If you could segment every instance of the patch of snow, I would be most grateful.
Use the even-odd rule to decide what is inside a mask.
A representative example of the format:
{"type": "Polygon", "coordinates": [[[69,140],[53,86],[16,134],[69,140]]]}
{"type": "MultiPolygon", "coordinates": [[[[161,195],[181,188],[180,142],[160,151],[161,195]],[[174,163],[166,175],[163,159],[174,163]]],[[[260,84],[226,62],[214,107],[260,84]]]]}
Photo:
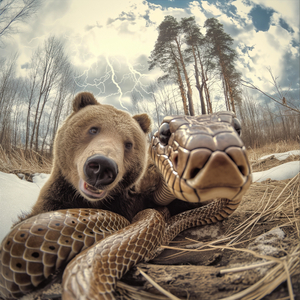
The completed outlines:
{"type": "Polygon", "coordinates": [[[33,177],[36,182],[33,183],[20,179],[17,175],[0,172],[0,192],[1,214],[0,242],[9,231],[14,222],[18,221],[18,215],[20,215],[24,212],[29,212],[31,208],[37,200],[40,190],[42,186],[46,181],[49,175],[43,174],[38,174],[33,177]]]}
{"type": "Polygon", "coordinates": [[[276,247],[269,245],[261,244],[256,245],[251,247],[248,247],[249,250],[253,250],[253,251],[257,252],[262,255],[274,255],[276,254],[281,250],[276,247]]]}
{"type": "Polygon", "coordinates": [[[273,156],[277,159],[281,161],[286,159],[290,156],[300,155],[300,150],[290,150],[292,151],[288,151],[283,153],[278,153],[266,155],[258,159],[261,160],[265,159],[272,156],[273,156]]]}
{"type": "MultiPolygon", "coordinates": [[[[19,179],[17,175],[0,172],[0,193],[1,215],[0,242],[9,231],[14,222],[18,221],[18,216],[23,212],[28,212],[37,200],[40,190],[49,177],[49,174],[35,174],[33,177],[33,183],[19,179]]],[[[290,162],[263,172],[257,172],[253,173],[253,181],[262,181],[269,178],[277,180],[281,180],[294,177],[300,170],[300,162],[294,161],[295,162],[290,162]]],[[[212,225],[206,230],[199,231],[195,229],[194,234],[200,238],[203,236],[218,236],[219,234],[218,228],[212,225]]],[[[288,154],[289,155],[299,155],[298,150],[282,153],[270,154],[281,158],[288,154]]]]}
{"type": "Polygon", "coordinates": [[[274,239],[278,240],[279,238],[280,240],[284,239],[285,235],[284,231],[281,228],[277,227],[257,237],[254,242],[266,241],[269,242],[273,241],[274,239]]]}
{"type": "Polygon", "coordinates": [[[25,180],[26,180],[25,175],[20,173],[17,174],[17,175],[20,179],[25,180]]]}
{"type": "Polygon", "coordinates": [[[253,242],[249,244],[248,249],[251,250],[258,252],[263,255],[273,255],[279,252],[281,250],[280,249],[273,245],[277,243],[278,240],[283,240],[285,236],[285,233],[279,228],[275,228],[257,237],[253,242]]]}
{"type": "Polygon", "coordinates": [[[190,249],[196,249],[203,246],[204,245],[206,244],[203,242],[199,242],[197,243],[189,244],[185,246],[185,248],[190,249]]]}
{"type": "Polygon", "coordinates": [[[286,163],[270,169],[265,171],[257,172],[253,172],[253,176],[252,178],[253,182],[260,182],[268,179],[275,180],[281,180],[293,178],[295,176],[300,172],[300,161],[292,161],[287,163],[286,163]]]}
{"type": "Polygon", "coordinates": [[[34,182],[37,186],[42,187],[49,178],[50,176],[50,174],[39,173],[35,173],[33,176],[32,181],[33,179],[33,184],[34,182]]]}
{"type": "Polygon", "coordinates": [[[189,231],[189,235],[190,234],[197,237],[195,238],[196,240],[202,239],[206,237],[210,237],[215,238],[217,237],[220,238],[224,237],[220,234],[220,225],[218,224],[212,224],[208,226],[207,226],[191,228],[189,231]]]}

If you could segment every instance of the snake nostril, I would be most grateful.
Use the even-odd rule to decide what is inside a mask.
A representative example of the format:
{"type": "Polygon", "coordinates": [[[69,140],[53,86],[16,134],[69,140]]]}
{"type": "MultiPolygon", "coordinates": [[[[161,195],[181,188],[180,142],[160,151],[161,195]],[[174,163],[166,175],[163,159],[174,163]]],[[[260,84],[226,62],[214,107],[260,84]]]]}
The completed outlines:
{"type": "Polygon", "coordinates": [[[247,175],[246,172],[247,174],[245,166],[238,166],[240,165],[237,166],[240,172],[245,176],[247,175]]]}
{"type": "Polygon", "coordinates": [[[171,156],[171,162],[172,160],[174,170],[178,171],[177,170],[178,166],[178,153],[173,153],[171,156]]]}
{"type": "Polygon", "coordinates": [[[196,177],[196,175],[200,172],[200,168],[195,168],[193,169],[192,169],[190,174],[191,178],[190,176],[191,179],[195,177],[196,177]]]}

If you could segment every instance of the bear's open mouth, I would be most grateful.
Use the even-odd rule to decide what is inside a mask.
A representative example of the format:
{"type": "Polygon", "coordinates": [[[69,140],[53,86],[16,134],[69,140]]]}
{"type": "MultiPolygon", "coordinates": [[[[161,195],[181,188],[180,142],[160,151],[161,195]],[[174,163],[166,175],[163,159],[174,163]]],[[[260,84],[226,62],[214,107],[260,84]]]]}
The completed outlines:
{"type": "Polygon", "coordinates": [[[104,198],[106,195],[107,191],[98,189],[84,181],[85,180],[80,179],[80,181],[79,185],[80,189],[87,197],[95,199],[99,199],[97,200],[104,198]]]}

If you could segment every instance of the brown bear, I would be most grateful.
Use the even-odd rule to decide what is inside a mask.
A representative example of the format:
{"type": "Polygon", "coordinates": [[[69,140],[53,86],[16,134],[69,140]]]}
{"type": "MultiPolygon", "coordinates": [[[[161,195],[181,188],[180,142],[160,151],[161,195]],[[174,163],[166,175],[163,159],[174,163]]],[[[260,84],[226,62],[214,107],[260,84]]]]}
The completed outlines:
{"type": "MultiPolygon", "coordinates": [[[[121,214],[129,220],[140,210],[145,208],[144,202],[133,187],[138,185],[139,180],[143,177],[148,166],[148,148],[147,135],[151,130],[151,121],[147,114],[143,114],[132,116],[125,112],[117,109],[112,106],[98,103],[91,93],[84,92],[77,95],[73,101],[73,111],[57,132],[54,144],[54,152],[53,167],[50,177],[41,190],[37,201],[32,209],[31,213],[20,219],[26,219],[37,214],[60,209],[75,208],[95,208],[106,209],[121,214]]],[[[159,179],[159,175],[152,166],[151,182],[148,187],[143,186],[143,192],[147,195],[147,189],[151,189],[159,179]]]]}

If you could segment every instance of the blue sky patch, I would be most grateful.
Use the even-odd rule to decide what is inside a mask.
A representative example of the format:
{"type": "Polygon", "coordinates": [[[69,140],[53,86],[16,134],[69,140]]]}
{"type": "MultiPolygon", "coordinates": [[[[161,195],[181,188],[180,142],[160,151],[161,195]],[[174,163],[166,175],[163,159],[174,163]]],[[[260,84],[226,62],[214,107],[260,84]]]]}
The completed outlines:
{"type": "Polygon", "coordinates": [[[189,4],[190,1],[180,0],[150,0],[147,2],[152,3],[158,5],[160,5],[164,8],[172,7],[181,8],[187,8],[189,4]]]}
{"type": "Polygon", "coordinates": [[[252,8],[249,14],[251,17],[254,25],[256,29],[256,31],[268,31],[270,26],[271,18],[274,12],[274,10],[270,9],[266,9],[258,5],[257,5],[253,8],[252,8]]]}
{"type": "Polygon", "coordinates": [[[279,21],[280,26],[286,30],[291,33],[294,33],[294,31],[281,17],[279,21]]]}

